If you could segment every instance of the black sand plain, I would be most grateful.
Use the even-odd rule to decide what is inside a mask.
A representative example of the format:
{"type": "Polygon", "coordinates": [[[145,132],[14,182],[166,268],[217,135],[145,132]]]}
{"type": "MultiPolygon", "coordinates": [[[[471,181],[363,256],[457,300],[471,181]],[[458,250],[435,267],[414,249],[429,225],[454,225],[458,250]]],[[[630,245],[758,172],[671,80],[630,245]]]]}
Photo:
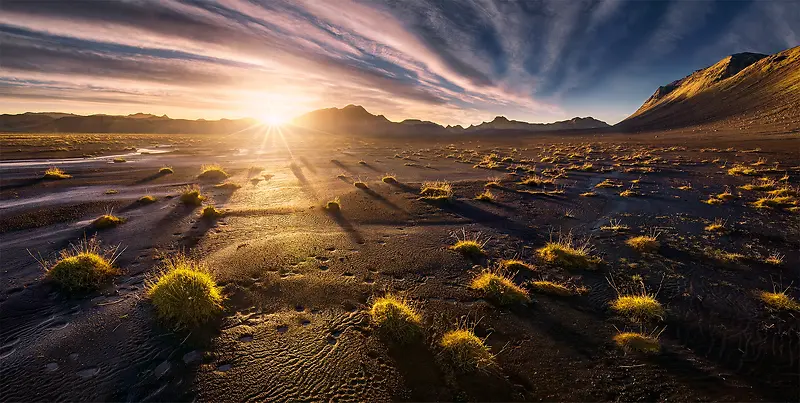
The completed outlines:
{"type": "Polygon", "coordinates": [[[470,136],[431,139],[293,135],[225,136],[76,134],[72,135],[1,135],[0,194],[0,400],[7,401],[345,401],[517,401],[796,401],[800,384],[800,327],[796,312],[769,310],[757,296],[758,291],[786,290],[796,301],[800,296],[800,214],[788,208],[753,208],[762,193],[739,188],[762,177],[800,187],[800,137],[796,134],[745,134],[738,129],[729,133],[688,131],[667,133],[470,136]],[[145,281],[163,258],[183,250],[211,267],[226,296],[224,315],[202,328],[178,331],[159,321],[144,295],[145,281]],[[122,272],[110,286],[89,295],[68,296],[43,279],[44,272],[33,256],[51,257],[72,243],[91,236],[124,249],[116,263],[122,272]],[[565,282],[578,291],[574,296],[558,297],[531,292],[531,303],[500,308],[468,287],[474,275],[497,260],[520,258],[534,267],[513,276],[517,285],[540,279],[565,282]],[[608,304],[616,295],[611,282],[624,289],[644,284],[668,310],[662,321],[643,330],[661,332],[661,353],[649,355],[621,351],[611,339],[620,330],[640,330],[640,325],[614,315],[608,304]],[[407,296],[423,314],[425,341],[399,346],[376,335],[366,312],[371,298],[391,291],[407,296]],[[460,321],[469,323],[497,356],[494,368],[468,373],[454,369],[440,353],[436,339],[460,321]],[[553,237],[570,233],[576,240],[587,240],[602,263],[596,270],[569,270],[541,262],[534,251],[553,237]],[[219,220],[200,219],[200,208],[183,206],[176,196],[188,184],[198,184],[210,203],[227,211],[219,220]],[[428,180],[452,182],[456,198],[445,204],[419,200],[420,185],[428,180]],[[462,232],[486,242],[487,257],[471,261],[448,248],[462,232]],[[220,163],[240,189],[223,189],[197,179],[202,164],[220,163]],[[656,253],[638,253],[625,245],[627,237],[656,232],[661,245],[656,253]],[[93,219],[110,211],[128,222],[100,232],[90,228],[93,219]],[[493,203],[474,200],[489,179],[499,179],[493,203]],[[556,183],[536,188],[519,183],[529,173],[554,178],[556,183]],[[44,169],[56,165],[73,177],[65,180],[41,180],[44,169]],[[755,168],[756,176],[730,176],[726,170],[738,163],[755,168]],[[713,206],[703,201],[728,189],[734,198],[713,206]],[[499,157],[494,170],[473,166],[492,153],[499,157]],[[719,218],[728,230],[715,234],[703,229],[719,218]],[[330,214],[322,206],[338,196],[342,211],[330,214]],[[626,231],[603,230],[612,219],[628,227],[626,231]],[[734,261],[721,261],[713,251],[740,254],[734,261]],[[146,206],[136,201],[147,193],[158,198],[146,206]],[[595,188],[607,178],[622,187],[595,188]],[[396,175],[397,184],[382,183],[385,173],[396,175]],[[156,174],[161,166],[172,166],[173,175],[156,174]],[[781,264],[766,263],[768,256],[781,256],[781,264]],[[352,186],[357,179],[368,183],[368,190],[352,186]]]}

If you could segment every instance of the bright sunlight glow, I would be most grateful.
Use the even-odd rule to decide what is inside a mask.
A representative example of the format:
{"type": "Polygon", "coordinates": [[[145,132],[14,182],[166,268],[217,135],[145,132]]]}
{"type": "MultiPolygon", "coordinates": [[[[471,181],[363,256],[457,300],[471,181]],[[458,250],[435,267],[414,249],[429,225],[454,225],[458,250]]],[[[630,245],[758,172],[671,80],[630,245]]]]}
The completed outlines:
{"type": "Polygon", "coordinates": [[[284,124],[288,119],[287,117],[274,113],[268,113],[260,116],[259,119],[265,124],[271,126],[280,126],[284,124]]]}

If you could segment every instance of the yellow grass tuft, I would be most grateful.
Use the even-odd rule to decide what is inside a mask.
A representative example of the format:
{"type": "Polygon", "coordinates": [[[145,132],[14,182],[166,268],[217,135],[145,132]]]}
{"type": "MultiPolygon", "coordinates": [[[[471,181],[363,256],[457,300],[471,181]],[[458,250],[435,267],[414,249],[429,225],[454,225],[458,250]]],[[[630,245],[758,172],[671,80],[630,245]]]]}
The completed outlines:
{"type": "Polygon", "coordinates": [[[509,271],[533,271],[536,269],[532,266],[520,260],[510,259],[505,259],[500,261],[500,265],[504,270],[509,271]]]}
{"type": "Polygon", "coordinates": [[[644,321],[656,319],[663,317],[665,311],[662,305],[656,300],[654,296],[643,292],[638,295],[621,295],[611,302],[611,308],[618,313],[638,321],[644,321]]]}
{"type": "Polygon", "coordinates": [[[714,222],[706,226],[704,229],[709,232],[716,232],[720,233],[726,231],[726,223],[723,219],[718,218],[714,220],[714,222]]]}
{"type": "Polygon", "coordinates": [[[451,183],[444,181],[436,181],[432,182],[424,182],[420,190],[421,199],[436,201],[446,201],[452,199],[454,194],[451,183]]]}
{"type": "Polygon", "coordinates": [[[229,176],[224,170],[221,165],[217,164],[210,164],[201,166],[201,172],[198,176],[198,179],[204,180],[219,181],[223,180],[228,178],[229,176]]]}
{"type": "Polygon", "coordinates": [[[180,197],[180,201],[185,204],[199,206],[205,198],[205,197],[201,195],[199,186],[193,185],[195,186],[187,186],[182,189],[182,192],[180,197]]]}
{"type": "Polygon", "coordinates": [[[158,172],[159,175],[164,175],[173,174],[174,172],[173,168],[169,166],[163,166],[165,167],[161,167],[158,172]]]}
{"type": "Polygon", "coordinates": [[[556,182],[552,179],[536,175],[525,177],[520,183],[527,186],[542,186],[548,184],[553,184],[556,182]]]}
{"type": "Polygon", "coordinates": [[[149,195],[145,195],[138,199],[138,203],[145,204],[149,204],[153,203],[157,201],[157,199],[155,196],[149,195]]]}
{"type": "Polygon", "coordinates": [[[482,339],[476,336],[473,331],[466,329],[459,329],[446,332],[443,336],[440,342],[443,352],[459,369],[468,370],[478,369],[493,365],[495,358],[482,339]]]}
{"type": "Polygon", "coordinates": [[[612,338],[619,347],[626,351],[636,351],[646,353],[658,353],[660,350],[660,344],[657,338],[640,333],[634,332],[622,332],[616,335],[612,338]]]}
{"type": "Polygon", "coordinates": [[[214,206],[213,205],[209,205],[205,207],[204,208],[200,214],[201,218],[209,219],[213,219],[221,217],[225,214],[224,211],[218,209],[214,206]]]}
{"type": "Polygon", "coordinates": [[[420,316],[406,300],[390,293],[382,297],[375,299],[370,309],[369,313],[372,320],[380,331],[398,341],[403,342],[408,342],[421,334],[421,320],[420,316]]]}
{"type": "Polygon", "coordinates": [[[656,236],[648,235],[643,235],[630,238],[626,240],[626,244],[635,250],[642,252],[654,252],[661,246],[656,236]]]}
{"type": "Polygon", "coordinates": [[[761,291],[759,294],[759,298],[770,308],[777,310],[800,311],[800,304],[784,292],[773,292],[761,291]]]}
{"type": "Polygon", "coordinates": [[[727,170],[727,175],[738,176],[749,176],[756,175],[757,171],[754,169],[746,166],[740,165],[735,165],[727,170]]]}
{"type": "Polygon", "coordinates": [[[394,184],[399,183],[394,175],[387,174],[383,176],[382,181],[383,182],[389,184],[394,184]]]}
{"type": "Polygon", "coordinates": [[[43,179],[64,179],[71,178],[72,176],[68,174],[67,174],[62,170],[60,168],[54,167],[50,167],[52,168],[49,168],[44,172],[43,179]]]}
{"type": "Polygon", "coordinates": [[[459,240],[449,248],[453,250],[461,253],[469,257],[476,257],[483,256],[485,253],[483,249],[483,245],[476,240],[459,240]]]}
{"type": "Polygon", "coordinates": [[[614,182],[610,179],[606,179],[596,185],[595,184],[595,188],[615,188],[622,187],[622,185],[614,182]]]}
{"type": "Polygon", "coordinates": [[[159,274],[147,282],[147,294],[161,319],[172,323],[177,327],[187,327],[199,325],[209,320],[221,311],[223,298],[220,289],[205,266],[182,255],[167,259],[159,274]]]}
{"type": "Polygon", "coordinates": [[[332,200],[328,201],[325,206],[326,210],[333,212],[339,212],[341,208],[341,206],[339,198],[337,197],[332,200]]]}
{"type": "Polygon", "coordinates": [[[515,284],[511,278],[492,270],[486,269],[476,276],[471,283],[470,288],[480,291],[485,297],[494,301],[501,305],[529,302],[530,298],[525,290],[515,284]]]}
{"type": "Polygon", "coordinates": [[[492,202],[496,200],[495,196],[490,190],[486,189],[485,191],[475,196],[475,200],[487,202],[492,202]]]}
{"type": "Polygon", "coordinates": [[[549,281],[533,281],[528,284],[535,292],[552,295],[559,296],[570,296],[574,294],[572,290],[566,286],[561,284],[549,281]]]}
{"type": "Polygon", "coordinates": [[[127,221],[124,218],[116,216],[112,214],[106,214],[99,217],[93,221],[92,226],[97,229],[105,229],[115,227],[127,221]]]}
{"type": "Polygon", "coordinates": [[[78,292],[89,291],[97,288],[118,273],[117,269],[113,267],[117,254],[117,248],[103,250],[95,237],[90,239],[82,241],[76,245],[70,245],[70,248],[61,251],[56,262],[52,265],[44,261],[39,262],[46,270],[45,278],[54,282],[60,287],[68,292],[78,292]]]}
{"type": "Polygon", "coordinates": [[[544,247],[537,249],[538,256],[546,262],[567,268],[582,269],[593,268],[598,263],[598,259],[594,258],[589,255],[590,249],[588,242],[581,244],[576,243],[570,235],[565,236],[560,236],[558,241],[551,241],[546,243],[544,247]]]}
{"type": "Polygon", "coordinates": [[[360,181],[355,181],[354,184],[355,187],[361,189],[367,189],[369,188],[366,182],[360,181]]]}

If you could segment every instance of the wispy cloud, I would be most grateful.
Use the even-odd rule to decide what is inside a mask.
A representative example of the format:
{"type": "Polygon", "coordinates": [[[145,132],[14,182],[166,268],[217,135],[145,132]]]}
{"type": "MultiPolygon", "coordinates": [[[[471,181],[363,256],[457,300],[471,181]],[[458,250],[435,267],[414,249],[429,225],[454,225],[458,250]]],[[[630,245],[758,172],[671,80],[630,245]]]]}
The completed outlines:
{"type": "Polygon", "coordinates": [[[4,0],[0,17],[0,109],[43,108],[65,110],[121,110],[179,114],[188,117],[242,116],[268,109],[291,115],[315,108],[356,103],[394,119],[417,117],[447,123],[473,123],[502,113],[513,118],[543,121],[593,114],[616,121],[632,103],[631,99],[600,99],[604,82],[637,87],[627,92],[643,99],[664,81],[663,61],[680,70],[696,69],[700,54],[753,50],[772,52],[797,44],[800,4],[793,2],[646,2],[615,0],[578,1],[538,0],[519,2],[485,0],[443,1],[434,0],[384,1],[251,0],[183,1],[80,1],[40,2],[4,0]],[[629,79],[632,68],[639,76],[629,79]],[[586,99],[597,99],[596,108],[586,99]]]}

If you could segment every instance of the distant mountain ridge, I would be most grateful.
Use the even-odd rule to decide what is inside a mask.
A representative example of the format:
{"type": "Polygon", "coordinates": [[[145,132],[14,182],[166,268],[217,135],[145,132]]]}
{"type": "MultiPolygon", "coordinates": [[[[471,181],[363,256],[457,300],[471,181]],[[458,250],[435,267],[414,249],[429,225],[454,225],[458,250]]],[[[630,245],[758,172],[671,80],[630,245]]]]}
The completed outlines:
{"type": "Polygon", "coordinates": [[[231,120],[225,119],[213,121],[177,119],[171,119],[165,115],[159,116],[141,113],[132,114],[127,116],[103,115],[102,114],[85,116],[71,114],[49,113],[27,113],[15,115],[5,114],[0,116],[0,132],[49,133],[146,133],[169,134],[199,134],[230,133],[244,129],[255,124],[255,120],[249,119],[239,119],[231,120]]]}
{"type": "Polygon", "coordinates": [[[657,89],[636,112],[615,126],[615,128],[634,130],[666,129],[711,124],[737,125],[742,128],[771,125],[785,130],[800,129],[800,46],[771,55],[752,53],[740,53],[729,56],[712,65],[657,89]]]}
{"type": "MultiPolygon", "coordinates": [[[[509,120],[502,116],[497,116],[494,120],[465,128],[459,125],[453,126],[443,126],[433,122],[414,119],[409,119],[399,122],[392,122],[382,115],[373,115],[360,105],[348,105],[343,108],[328,108],[316,110],[297,117],[291,123],[295,127],[313,132],[361,135],[438,135],[472,133],[495,130],[510,130],[522,132],[532,132],[589,129],[610,127],[607,123],[591,118],[578,118],[552,123],[531,123],[509,120]]],[[[258,123],[252,119],[191,120],[181,119],[172,119],[165,115],[159,116],[151,114],[137,113],[125,116],[99,115],[84,116],[54,112],[38,113],[29,113],[14,115],[0,115],[0,132],[84,133],[147,133],[170,134],[211,134],[230,133],[246,129],[258,123]]]]}
{"type": "Polygon", "coordinates": [[[442,134],[475,133],[492,130],[511,130],[523,132],[555,131],[606,128],[610,126],[606,123],[590,117],[584,118],[578,117],[568,120],[551,123],[532,123],[510,120],[503,116],[497,116],[494,120],[465,128],[459,125],[453,126],[443,126],[433,122],[414,119],[409,119],[399,122],[390,121],[382,115],[373,115],[361,106],[352,104],[341,108],[329,108],[313,111],[295,118],[292,123],[297,126],[313,130],[358,134],[405,134],[413,132],[417,134],[442,134]]]}

